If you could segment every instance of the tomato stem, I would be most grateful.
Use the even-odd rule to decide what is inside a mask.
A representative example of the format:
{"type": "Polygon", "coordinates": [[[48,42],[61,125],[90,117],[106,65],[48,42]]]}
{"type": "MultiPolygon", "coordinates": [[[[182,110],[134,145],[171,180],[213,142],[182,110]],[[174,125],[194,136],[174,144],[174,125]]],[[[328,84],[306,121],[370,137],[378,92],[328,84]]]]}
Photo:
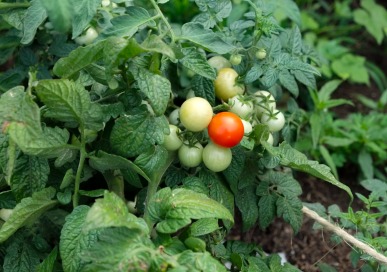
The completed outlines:
{"type": "Polygon", "coordinates": [[[168,152],[168,157],[164,165],[163,165],[158,169],[154,169],[155,173],[156,174],[152,175],[151,182],[149,182],[147,190],[147,193],[145,205],[144,219],[148,226],[150,230],[154,227],[153,226],[154,222],[153,221],[150,217],[148,209],[147,209],[151,199],[156,193],[159,185],[164,174],[174,160],[176,155],[175,152],[168,152]]]}
{"type": "Polygon", "coordinates": [[[168,31],[170,32],[172,43],[174,43],[176,38],[171,26],[166,18],[155,1],[154,0],[150,0],[151,4],[153,5],[157,12],[160,17],[167,27],[168,31]]]}
{"type": "Polygon", "coordinates": [[[76,175],[75,180],[74,192],[73,197],[73,206],[74,208],[78,206],[79,200],[79,191],[81,180],[81,176],[84,166],[85,160],[87,156],[86,147],[85,149],[86,143],[85,130],[83,125],[81,125],[80,128],[81,135],[80,152],[80,157],[76,175]]]}
{"type": "Polygon", "coordinates": [[[121,199],[125,200],[124,191],[124,182],[122,176],[120,176],[114,175],[114,172],[112,171],[107,171],[103,173],[103,175],[108,185],[109,191],[111,191],[117,194],[121,199]]]}
{"type": "Polygon", "coordinates": [[[22,8],[28,8],[30,5],[30,3],[26,2],[24,3],[0,3],[0,10],[3,9],[22,8]]]}

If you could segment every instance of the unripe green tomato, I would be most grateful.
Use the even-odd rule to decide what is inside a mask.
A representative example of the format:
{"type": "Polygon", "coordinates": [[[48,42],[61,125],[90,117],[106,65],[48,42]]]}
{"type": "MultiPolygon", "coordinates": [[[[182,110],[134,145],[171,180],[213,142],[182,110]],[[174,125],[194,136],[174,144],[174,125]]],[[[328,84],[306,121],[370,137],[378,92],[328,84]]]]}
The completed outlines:
{"type": "Polygon", "coordinates": [[[183,143],[178,134],[180,131],[178,127],[174,125],[170,124],[169,126],[170,132],[170,134],[164,136],[164,140],[163,145],[168,151],[175,151],[179,149],[182,145],[183,143]]]}
{"type": "Polygon", "coordinates": [[[211,106],[207,100],[203,98],[199,97],[194,97],[187,100],[181,105],[180,112],[180,120],[184,127],[188,130],[194,132],[198,132],[203,130],[207,127],[211,120],[213,115],[213,111],[211,106]]]}
{"type": "Polygon", "coordinates": [[[259,60],[262,60],[266,58],[267,54],[266,50],[262,48],[258,50],[255,55],[257,56],[255,57],[259,60]]]}
{"type": "Polygon", "coordinates": [[[252,131],[252,124],[248,121],[241,119],[242,122],[244,127],[244,135],[247,135],[251,133],[252,131]]]}
{"type": "Polygon", "coordinates": [[[240,64],[242,60],[242,55],[238,54],[234,54],[230,56],[230,62],[232,65],[236,65],[235,66],[240,64]]]}
{"type": "Polygon", "coordinates": [[[276,104],[274,96],[269,92],[268,91],[260,90],[256,92],[255,91],[254,95],[256,106],[256,112],[260,115],[265,112],[267,112],[275,109],[276,108],[276,104]]]}
{"type": "Polygon", "coordinates": [[[245,90],[245,86],[242,84],[238,84],[237,81],[239,75],[238,74],[234,69],[230,68],[224,68],[220,70],[219,70],[218,74],[214,82],[215,92],[216,97],[222,100],[227,101],[228,99],[237,95],[241,95],[243,94],[245,90]]]}
{"type": "Polygon", "coordinates": [[[110,0],[102,0],[101,5],[104,7],[106,7],[110,5],[110,0]]]}
{"type": "Polygon", "coordinates": [[[9,209],[3,208],[1,209],[0,210],[0,217],[3,221],[7,221],[9,219],[13,212],[13,209],[9,209]]]}
{"type": "Polygon", "coordinates": [[[230,107],[229,111],[234,113],[238,115],[241,118],[246,120],[250,118],[254,111],[254,106],[252,101],[250,100],[245,100],[243,96],[239,95],[229,98],[228,103],[230,107]]]}
{"type": "Polygon", "coordinates": [[[218,56],[214,56],[208,59],[208,64],[212,67],[216,69],[218,71],[223,68],[231,68],[232,65],[231,64],[226,58],[220,55],[216,55],[218,56]]]}
{"type": "Polygon", "coordinates": [[[203,146],[198,142],[193,146],[189,146],[188,143],[184,143],[179,149],[178,152],[178,157],[182,165],[188,167],[195,167],[199,165],[202,161],[203,146]]]}
{"type": "Polygon", "coordinates": [[[75,42],[78,44],[83,45],[88,45],[90,44],[97,38],[99,34],[98,33],[94,27],[89,27],[84,35],[78,36],[80,37],[75,38],[75,42]]]}
{"type": "Polygon", "coordinates": [[[212,142],[209,142],[205,147],[203,151],[203,162],[206,167],[210,170],[214,172],[219,172],[224,170],[231,164],[232,158],[232,153],[230,148],[223,147],[216,144],[212,142]]]}
{"type": "Polygon", "coordinates": [[[170,124],[175,125],[177,126],[180,122],[179,116],[180,114],[180,108],[177,108],[173,110],[169,115],[168,119],[170,124]]]}
{"type": "Polygon", "coordinates": [[[283,113],[276,109],[271,113],[266,113],[266,112],[262,114],[261,121],[264,124],[268,125],[270,132],[275,132],[279,131],[284,127],[285,123],[285,118],[283,114],[283,113]]]}

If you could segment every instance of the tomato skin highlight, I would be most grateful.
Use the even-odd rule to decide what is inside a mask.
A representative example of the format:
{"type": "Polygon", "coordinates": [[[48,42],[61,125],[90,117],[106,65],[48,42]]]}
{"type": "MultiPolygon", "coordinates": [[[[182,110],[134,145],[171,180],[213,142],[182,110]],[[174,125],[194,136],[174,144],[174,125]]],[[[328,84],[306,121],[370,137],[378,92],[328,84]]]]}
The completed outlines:
{"type": "Polygon", "coordinates": [[[235,114],[231,112],[222,112],[215,115],[208,126],[208,132],[209,136],[213,142],[223,147],[227,147],[229,148],[237,145],[242,139],[244,135],[244,126],[240,118],[235,114]]]}

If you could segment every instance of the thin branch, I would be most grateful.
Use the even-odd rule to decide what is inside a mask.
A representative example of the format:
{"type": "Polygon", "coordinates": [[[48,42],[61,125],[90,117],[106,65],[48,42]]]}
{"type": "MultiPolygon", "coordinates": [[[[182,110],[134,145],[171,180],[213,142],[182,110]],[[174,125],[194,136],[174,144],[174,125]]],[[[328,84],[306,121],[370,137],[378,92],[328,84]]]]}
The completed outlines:
{"type": "Polygon", "coordinates": [[[360,241],[350,234],[344,230],[339,227],[334,225],[325,219],[320,216],[315,212],[304,206],[303,206],[302,210],[304,214],[311,218],[322,225],[323,226],[328,230],[335,233],[347,242],[351,244],[357,248],[361,250],[382,264],[387,264],[387,257],[378,252],[374,249],[368,245],[360,241]]]}

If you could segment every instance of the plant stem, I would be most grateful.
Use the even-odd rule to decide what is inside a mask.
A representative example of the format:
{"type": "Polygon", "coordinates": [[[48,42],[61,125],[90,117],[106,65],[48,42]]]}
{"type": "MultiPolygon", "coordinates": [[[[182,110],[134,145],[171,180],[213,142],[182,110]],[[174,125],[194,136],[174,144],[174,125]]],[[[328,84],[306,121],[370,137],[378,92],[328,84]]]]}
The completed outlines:
{"type": "Polygon", "coordinates": [[[0,9],[18,8],[28,8],[30,5],[31,4],[27,2],[25,3],[4,3],[0,2],[0,9]]]}
{"type": "Polygon", "coordinates": [[[117,194],[121,199],[125,200],[124,191],[124,182],[121,176],[116,176],[113,171],[107,171],[103,173],[103,175],[108,185],[109,191],[111,191],[117,194]]]}
{"type": "Polygon", "coordinates": [[[151,182],[149,182],[147,190],[147,193],[145,206],[144,219],[148,226],[150,230],[153,228],[153,223],[151,219],[147,208],[153,196],[156,194],[158,187],[165,172],[169,167],[173,161],[176,155],[174,152],[168,152],[168,157],[163,165],[159,168],[154,170],[156,174],[155,175],[151,177],[151,182]]]}
{"type": "Polygon", "coordinates": [[[156,0],[150,0],[151,4],[153,5],[160,17],[163,21],[167,27],[168,31],[170,32],[172,43],[174,43],[176,39],[175,36],[174,32],[173,32],[172,28],[167,19],[164,15],[155,1],[156,0]]]}
{"type": "Polygon", "coordinates": [[[339,236],[343,239],[372,257],[380,263],[383,264],[387,264],[387,257],[378,252],[374,249],[368,245],[360,241],[353,236],[351,235],[347,232],[339,227],[334,225],[325,219],[320,216],[315,212],[304,206],[303,206],[302,210],[304,214],[316,221],[322,225],[328,230],[333,232],[339,236]]]}
{"type": "Polygon", "coordinates": [[[86,147],[85,149],[86,143],[84,128],[82,124],[80,127],[81,137],[80,156],[79,162],[75,179],[75,184],[73,198],[73,206],[74,208],[78,206],[79,198],[79,191],[81,180],[81,176],[84,166],[85,160],[87,156],[86,147]]]}

